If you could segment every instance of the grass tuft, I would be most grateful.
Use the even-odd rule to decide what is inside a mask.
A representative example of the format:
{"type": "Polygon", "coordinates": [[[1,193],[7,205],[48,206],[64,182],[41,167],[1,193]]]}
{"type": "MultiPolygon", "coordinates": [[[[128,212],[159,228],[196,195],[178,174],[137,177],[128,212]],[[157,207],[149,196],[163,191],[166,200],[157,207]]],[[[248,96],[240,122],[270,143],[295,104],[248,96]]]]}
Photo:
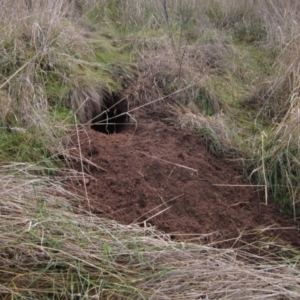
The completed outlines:
{"type": "MultiPolygon", "coordinates": [[[[85,1],[81,3],[77,1],[65,1],[58,0],[37,2],[1,1],[2,22],[0,24],[0,97],[1,125],[11,131],[13,127],[20,128],[42,136],[38,143],[34,143],[36,156],[28,156],[28,161],[35,159],[39,161],[45,158],[44,153],[50,155],[62,152],[60,139],[64,136],[64,129],[75,124],[75,113],[81,122],[85,123],[98,114],[105,98],[109,95],[122,89],[122,85],[131,81],[134,76],[130,66],[128,56],[115,46],[112,41],[114,30],[106,25],[104,29],[97,25],[101,19],[92,24],[88,14],[95,8],[101,15],[105,5],[96,1],[85,1]],[[58,107],[62,110],[69,110],[67,119],[61,118],[57,124],[58,107]],[[111,32],[112,36],[108,36],[107,32],[111,32]]],[[[10,152],[15,155],[8,155],[5,160],[24,161],[27,152],[24,148],[22,158],[19,151],[11,151],[11,145],[15,145],[15,138],[20,141],[31,140],[26,134],[22,137],[15,137],[4,130],[0,132],[2,137],[4,150],[4,156],[10,152]]]]}

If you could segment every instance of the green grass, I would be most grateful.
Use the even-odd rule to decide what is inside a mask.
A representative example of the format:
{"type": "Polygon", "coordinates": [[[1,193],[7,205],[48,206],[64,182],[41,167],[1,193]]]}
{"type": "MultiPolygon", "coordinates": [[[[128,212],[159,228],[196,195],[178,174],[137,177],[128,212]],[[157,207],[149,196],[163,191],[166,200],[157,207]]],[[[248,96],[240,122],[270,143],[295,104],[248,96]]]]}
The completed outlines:
{"type": "Polygon", "coordinates": [[[15,131],[13,127],[13,132],[9,129],[2,129],[0,132],[0,159],[2,163],[9,162],[29,162],[33,163],[41,161],[46,161],[50,157],[50,153],[46,150],[44,146],[44,142],[41,137],[39,132],[30,130],[24,131],[15,131]]]}
{"type": "Polygon", "coordinates": [[[152,105],[168,104],[174,123],[198,132],[207,142],[207,149],[222,159],[231,148],[245,162],[244,167],[254,183],[264,185],[275,201],[280,204],[282,212],[297,218],[300,212],[298,200],[300,195],[299,117],[299,18],[295,12],[298,4],[294,1],[259,2],[240,0],[188,1],[127,0],[121,1],[51,1],[51,8],[44,3],[33,2],[31,10],[21,1],[3,0],[0,5],[1,16],[0,31],[0,146],[1,174],[0,263],[2,270],[0,285],[0,298],[9,299],[146,299],[153,297],[174,299],[202,297],[221,298],[246,298],[249,290],[257,292],[256,298],[278,297],[299,300],[298,267],[298,254],[287,251],[281,247],[278,255],[285,258],[273,261],[261,259],[262,267],[256,268],[258,258],[241,249],[225,251],[194,245],[171,243],[166,236],[146,228],[122,226],[76,209],[80,200],[74,195],[67,202],[64,197],[54,196],[56,191],[62,191],[61,181],[50,176],[67,172],[57,157],[64,151],[64,136],[80,122],[87,123],[105,98],[115,93],[129,92],[130,105],[150,103],[164,97],[152,105]],[[242,262],[236,257],[245,257],[242,262]]]}
{"type": "Polygon", "coordinates": [[[197,133],[202,137],[204,138],[208,152],[209,152],[217,157],[221,158],[223,155],[223,147],[221,143],[215,133],[211,128],[202,128],[204,129],[199,129],[197,133]]]}
{"type": "Polygon", "coordinates": [[[98,3],[98,11],[93,9],[93,2],[80,5],[74,4],[77,11],[73,11],[67,6],[59,8],[59,3],[54,2],[51,12],[36,5],[36,15],[28,17],[28,11],[19,3],[15,5],[19,15],[3,4],[3,8],[11,13],[11,18],[1,23],[0,34],[0,82],[1,90],[0,105],[1,119],[3,127],[15,127],[24,129],[24,133],[2,131],[1,154],[2,161],[37,162],[42,161],[59,153],[63,149],[54,147],[63,144],[59,140],[63,135],[62,131],[75,125],[75,117],[70,110],[86,105],[85,99],[78,99],[77,107],[71,102],[71,95],[77,91],[88,91],[96,89],[100,99],[121,90],[124,82],[129,83],[135,76],[130,63],[130,55],[112,43],[116,38],[115,31],[103,18],[105,5],[98,3]],[[80,23],[70,17],[66,17],[56,9],[66,10],[71,15],[81,10],[82,16],[80,23]],[[96,15],[91,14],[99,14],[100,19],[96,22],[96,15]],[[85,9],[89,12],[86,16],[85,9]]]}

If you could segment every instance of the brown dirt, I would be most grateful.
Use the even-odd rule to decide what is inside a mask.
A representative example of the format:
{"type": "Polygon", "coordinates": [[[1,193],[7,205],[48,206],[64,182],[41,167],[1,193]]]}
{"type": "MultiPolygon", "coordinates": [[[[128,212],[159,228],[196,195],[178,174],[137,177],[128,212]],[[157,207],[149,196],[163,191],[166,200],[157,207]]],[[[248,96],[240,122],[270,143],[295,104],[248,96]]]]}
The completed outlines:
{"type": "MultiPolygon", "coordinates": [[[[202,138],[190,132],[180,130],[149,118],[141,118],[138,122],[138,126],[129,126],[120,133],[109,135],[91,130],[86,130],[72,136],[69,149],[73,157],[79,157],[79,148],[83,157],[90,161],[83,164],[85,172],[91,176],[84,180],[78,179],[73,181],[71,188],[81,195],[88,194],[89,200],[82,204],[94,213],[107,218],[113,219],[125,224],[138,223],[142,226],[152,225],[161,231],[169,233],[171,239],[189,239],[222,246],[217,242],[232,239],[226,246],[236,243],[236,238],[242,235],[254,238],[250,233],[257,229],[269,227],[263,234],[282,239],[296,247],[300,247],[300,235],[295,223],[289,220],[278,212],[278,208],[273,204],[264,205],[264,199],[245,179],[242,174],[225,162],[218,159],[207,152],[205,143],[202,138]],[[78,144],[78,136],[80,141],[80,148],[78,144]]],[[[78,161],[74,166],[81,172],[81,165],[78,161]]]]}

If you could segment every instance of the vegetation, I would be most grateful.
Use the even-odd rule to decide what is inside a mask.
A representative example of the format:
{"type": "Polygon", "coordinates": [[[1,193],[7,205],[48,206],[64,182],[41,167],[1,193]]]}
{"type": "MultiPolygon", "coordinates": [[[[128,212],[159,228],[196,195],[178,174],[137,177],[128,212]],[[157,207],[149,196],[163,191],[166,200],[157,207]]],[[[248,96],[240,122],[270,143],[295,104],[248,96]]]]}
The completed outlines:
{"type": "MultiPolygon", "coordinates": [[[[78,208],[79,198],[72,194],[73,201],[64,199],[71,194],[61,188],[59,182],[72,174],[64,173],[55,182],[47,177],[31,175],[25,177],[22,173],[30,170],[30,166],[23,167],[23,171],[15,172],[8,176],[7,168],[1,168],[1,209],[0,228],[1,232],[0,261],[1,265],[0,288],[1,299],[146,299],[153,297],[157,299],[207,298],[214,299],[258,299],[270,297],[274,299],[299,299],[300,294],[299,283],[299,270],[293,265],[294,261],[289,264],[276,255],[260,256],[250,253],[244,249],[220,249],[194,244],[176,243],[171,241],[167,235],[159,233],[152,228],[142,228],[137,225],[123,226],[114,222],[94,216],[78,208]]],[[[279,254],[285,251],[278,246],[279,254]]]]}
{"type": "Polygon", "coordinates": [[[253,182],[265,186],[266,202],[270,194],[281,206],[283,211],[297,218],[300,212],[299,90],[300,82],[299,23],[299,1],[197,0],[121,0],[51,0],[31,1],[3,0],[0,4],[0,125],[1,193],[0,220],[2,244],[0,254],[2,273],[0,280],[0,297],[4,299],[145,299],[151,296],[177,299],[179,294],[189,298],[203,297],[252,299],[270,296],[272,286],[272,297],[299,298],[300,290],[294,290],[296,269],[277,262],[275,266],[261,257],[263,268],[255,268],[256,258],[238,250],[222,251],[191,245],[184,249],[155,232],[145,232],[146,229],[124,227],[75,210],[60,197],[54,196],[53,187],[66,193],[53,178],[49,179],[46,175],[68,172],[58,159],[62,155],[66,157],[64,139],[69,129],[90,123],[102,113],[103,107],[110,98],[117,94],[125,95],[131,109],[144,105],[158,106],[167,102],[173,121],[183,127],[197,131],[207,139],[208,150],[225,159],[234,153],[245,160],[245,170],[253,182]],[[235,256],[240,256],[250,263],[242,264],[235,256]],[[217,262],[208,269],[206,261],[217,262]]]}

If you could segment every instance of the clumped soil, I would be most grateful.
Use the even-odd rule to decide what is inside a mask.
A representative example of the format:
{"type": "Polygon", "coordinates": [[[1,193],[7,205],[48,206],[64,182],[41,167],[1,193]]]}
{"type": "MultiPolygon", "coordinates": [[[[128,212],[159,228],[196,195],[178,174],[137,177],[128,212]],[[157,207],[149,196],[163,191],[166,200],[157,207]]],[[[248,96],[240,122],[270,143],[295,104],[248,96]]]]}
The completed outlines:
{"type": "Polygon", "coordinates": [[[296,247],[300,247],[300,236],[296,224],[281,214],[274,203],[265,204],[262,188],[250,186],[243,174],[226,161],[222,161],[208,152],[205,141],[198,135],[161,122],[145,116],[136,118],[137,124],[127,125],[120,133],[109,135],[89,129],[74,133],[71,137],[69,147],[70,154],[79,160],[73,164],[78,171],[84,170],[88,175],[84,180],[80,177],[73,180],[70,189],[83,196],[88,195],[88,200],[83,201],[82,205],[93,213],[126,224],[137,223],[144,227],[154,226],[159,230],[169,234],[170,239],[187,240],[220,246],[240,245],[244,241],[248,242],[259,234],[282,240],[296,247]],[[80,157],[87,161],[80,164],[80,157]]]}

